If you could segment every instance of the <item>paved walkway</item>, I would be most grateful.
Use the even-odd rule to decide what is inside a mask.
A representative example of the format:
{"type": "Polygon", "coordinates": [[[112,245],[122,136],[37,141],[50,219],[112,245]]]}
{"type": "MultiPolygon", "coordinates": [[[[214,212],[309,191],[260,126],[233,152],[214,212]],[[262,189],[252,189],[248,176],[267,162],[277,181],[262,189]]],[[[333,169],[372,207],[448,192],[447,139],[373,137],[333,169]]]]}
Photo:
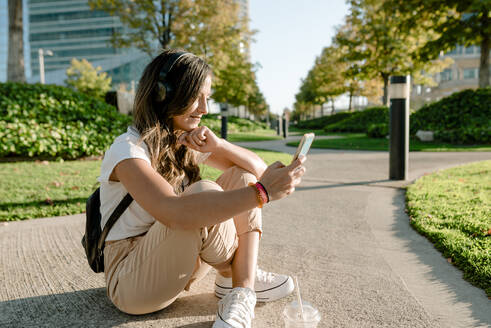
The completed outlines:
{"type": "MultiPolygon", "coordinates": [[[[410,228],[404,209],[404,182],[388,181],[388,152],[314,150],[308,156],[306,176],[296,192],[288,198],[264,207],[264,232],[260,250],[259,264],[262,268],[298,276],[303,297],[319,308],[323,317],[320,327],[491,327],[491,302],[482,290],[474,287],[462,279],[462,274],[444,259],[427,240],[410,228]]],[[[118,312],[105,297],[103,274],[93,274],[85,261],[80,242],[84,224],[82,215],[0,224],[0,327],[212,327],[217,300],[212,293],[214,277],[211,273],[194,289],[185,293],[167,309],[146,316],[131,316],[118,312]]],[[[491,159],[491,153],[420,153],[410,153],[410,179],[443,168],[469,162],[491,159]]],[[[283,327],[281,313],[285,305],[295,298],[291,296],[281,301],[257,305],[255,327],[283,327]]],[[[284,146],[283,140],[268,142],[248,143],[247,146],[293,152],[294,148],[284,146]]]]}

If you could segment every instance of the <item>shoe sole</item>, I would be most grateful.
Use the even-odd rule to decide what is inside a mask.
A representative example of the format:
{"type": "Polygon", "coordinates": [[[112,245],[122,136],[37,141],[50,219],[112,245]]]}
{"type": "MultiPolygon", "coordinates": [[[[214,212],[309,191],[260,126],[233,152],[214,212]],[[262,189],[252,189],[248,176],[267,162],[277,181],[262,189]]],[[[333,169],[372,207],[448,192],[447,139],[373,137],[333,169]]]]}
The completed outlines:
{"type": "MultiPolygon", "coordinates": [[[[289,276],[286,280],[277,286],[264,290],[259,291],[255,291],[256,295],[256,302],[271,302],[280,299],[289,295],[293,292],[294,286],[293,281],[289,276]],[[271,293],[272,295],[267,296],[271,293]],[[281,289],[283,291],[280,293],[281,289]]],[[[221,286],[215,283],[215,294],[218,298],[222,298],[228,294],[232,288],[228,287],[221,286]]]]}
{"type": "Polygon", "coordinates": [[[216,320],[213,325],[212,328],[229,328],[232,326],[228,324],[220,318],[218,313],[217,312],[217,316],[216,320]]]}

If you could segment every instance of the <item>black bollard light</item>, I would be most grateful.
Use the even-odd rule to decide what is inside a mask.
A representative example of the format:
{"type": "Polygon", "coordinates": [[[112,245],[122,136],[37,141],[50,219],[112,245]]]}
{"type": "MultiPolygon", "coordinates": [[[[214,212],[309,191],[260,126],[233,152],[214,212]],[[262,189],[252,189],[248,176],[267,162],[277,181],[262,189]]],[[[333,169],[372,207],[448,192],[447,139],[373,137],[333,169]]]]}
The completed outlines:
{"type": "Polygon", "coordinates": [[[389,162],[390,166],[389,171],[389,179],[394,180],[406,180],[408,175],[409,138],[409,102],[410,76],[392,76],[390,79],[389,93],[390,99],[390,113],[389,134],[390,138],[389,145],[389,162]]]}
{"type": "Polygon", "coordinates": [[[288,135],[288,131],[287,120],[284,116],[282,119],[283,136],[283,138],[285,138],[286,139],[288,135]]]}
{"type": "Polygon", "coordinates": [[[220,103],[221,121],[221,138],[225,139],[226,140],[227,139],[227,135],[228,113],[228,105],[224,103],[222,103],[221,105],[220,103]]]}

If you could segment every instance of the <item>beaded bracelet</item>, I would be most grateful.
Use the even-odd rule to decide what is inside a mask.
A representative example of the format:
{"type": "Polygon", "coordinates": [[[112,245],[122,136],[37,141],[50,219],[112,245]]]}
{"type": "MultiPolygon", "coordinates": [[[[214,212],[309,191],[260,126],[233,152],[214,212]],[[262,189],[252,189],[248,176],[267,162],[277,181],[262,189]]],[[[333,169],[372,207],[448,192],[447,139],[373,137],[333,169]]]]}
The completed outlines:
{"type": "Polygon", "coordinates": [[[266,197],[266,202],[267,204],[270,200],[269,195],[266,189],[262,183],[258,181],[257,180],[256,186],[261,190],[262,190],[266,197]]]}
{"type": "Polygon", "coordinates": [[[253,187],[255,189],[257,201],[258,201],[258,206],[256,207],[262,208],[263,205],[268,202],[268,198],[266,193],[258,186],[258,183],[249,183],[249,186],[253,187]]]}

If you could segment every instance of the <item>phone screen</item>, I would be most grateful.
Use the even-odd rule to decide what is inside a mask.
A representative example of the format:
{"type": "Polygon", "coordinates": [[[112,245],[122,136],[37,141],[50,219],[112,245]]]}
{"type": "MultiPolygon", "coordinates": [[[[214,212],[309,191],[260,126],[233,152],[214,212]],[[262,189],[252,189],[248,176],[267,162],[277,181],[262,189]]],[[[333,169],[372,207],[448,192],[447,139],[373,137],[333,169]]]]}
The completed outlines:
{"type": "Polygon", "coordinates": [[[305,156],[308,152],[311,146],[315,136],[314,133],[306,133],[302,138],[295,154],[293,160],[297,159],[299,155],[303,155],[305,156]]]}

